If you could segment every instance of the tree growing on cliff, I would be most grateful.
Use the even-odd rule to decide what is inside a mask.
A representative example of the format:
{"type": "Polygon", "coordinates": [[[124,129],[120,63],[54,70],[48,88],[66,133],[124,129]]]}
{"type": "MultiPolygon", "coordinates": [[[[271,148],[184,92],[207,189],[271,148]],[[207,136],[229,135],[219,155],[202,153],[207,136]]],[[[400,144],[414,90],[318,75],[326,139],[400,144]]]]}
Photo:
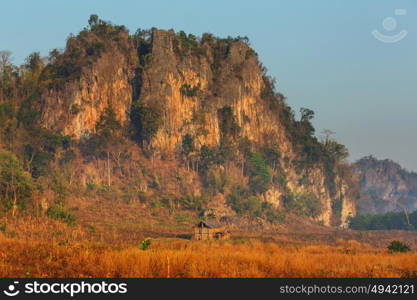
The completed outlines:
{"type": "Polygon", "coordinates": [[[26,58],[24,66],[22,70],[23,88],[24,93],[28,96],[30,96],[40,88],[40,77],[45,65],[44,61],[39,52],[33,52],[26,58]]]}
{"type": "Polygon", "coordinates": [[[125,142],[121,134],[122,127],[120,123],[117,119],[116,115],[112,107],[108,106],[100,117],[95,128],[96,132],[85,141],[81,146],[83,153],[88,156],[94,156],[98,158],[106,158],[107,162],[107,185],[111,187],[111,176],[110,159],[111,157],[120,165],[118,161],[119,155],[123,150],[122,147],[125,142]]]}
{"type": "Polygon", "coordinates": [[[91,14],[89,18],[88,23],[90,27],[90,29],[91,29],[98,24],[99,20],[99,19],[98,15],[94,14],[91,14]]]}
{"type": "Polygon", "coordinates": [[[134,136],[143,146],[147,146],[151,141],[157,132],[162,123],[162,110],[156,101],[152,104],[145,104],[141,102],[137,102],[132,105],[131,114],[131,120],[133,125],[134,131],[134,136]]]}
{"type": "Polygon", "coordinates": [[[270,187],[271,183],[271,175],[267,165],[264,159],[260,153],[255,153],[251,155],[249,160],[247,164],[247,172],[249,176],[249,184],[252,192],[256,194],[259,193],[263,193],[267,191],[270,187]]]}
{"type": "Polygon", "coordinates": [[[25,164],[25,168],[31,173],[34,178],[37,178],[48,173],[49,169],[49,163],[53,161],[59,148],[62,147],[65,137],[55,134],[52,132],[42,128],[36,127],[27,132],[25,140],[23,144],[23,156],[25,164]]]}
{"type": "Polygon", "coordinates": [[[321,142],[327,155],[332,159],[337,162],[340,162],[347,158],[349,155],[347,148],[343,145],[339,143],[333,138],[332,137],[335,133],[330,130],[327,129],[323,131],[323,138],[322,136],[321,142]]]}
{"type": "Polygon", "coordinates": [[[191,154],[195,151],[194,140],[193,136],[187,133],[183,138],[182,141],[182,153],[185,157],[186,162],[188,170],[190,168],[191,158],[191,154]]]}
{"type": "Polygon", "coordinates": [[[12,62],[12,54],[10,51],[6,50],[2,50],[1,52],[0,50],[0,100],[2,100],[11,95],[11,91],[13,78],[13,73],[17,73],[15,71],[16,68],[12,65],[11,60],[12,62]]]}
{"type": "Polygon", "coordinates": [[[233,139],[237,138],[239,134],[241,129],[237,123],[236,119],[230,106],[224,106],[224,107],[218,110],[219,126],[221,130],[222,138],[233,138],[233,139]]]}

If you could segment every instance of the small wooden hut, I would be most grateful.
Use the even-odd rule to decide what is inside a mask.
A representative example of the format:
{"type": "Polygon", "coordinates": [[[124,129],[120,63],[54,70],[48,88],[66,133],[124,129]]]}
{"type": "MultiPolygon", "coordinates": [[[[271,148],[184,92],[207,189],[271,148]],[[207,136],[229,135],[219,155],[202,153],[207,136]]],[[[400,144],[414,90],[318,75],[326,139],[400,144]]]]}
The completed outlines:
{"type": "Polygon", "coordinates": [[[217,222],[213,221],[209,220],[211,221],[202,221],[197,224],[194,229],[194,240],[217,240],[226,239],[230,237],[230,234],[228,230],[223,226],[217,222]]]}

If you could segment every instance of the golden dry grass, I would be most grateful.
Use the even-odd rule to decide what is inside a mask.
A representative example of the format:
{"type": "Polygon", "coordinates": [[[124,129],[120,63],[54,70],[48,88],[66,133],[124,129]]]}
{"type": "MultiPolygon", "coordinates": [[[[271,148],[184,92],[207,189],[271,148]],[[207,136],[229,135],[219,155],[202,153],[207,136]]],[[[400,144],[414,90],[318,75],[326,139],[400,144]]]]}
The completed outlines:
{"type": "MultiPolygon", "coordinates": [[[[211,242],[200,242],[168,237],[187,235],[188,231],[183,231],[174,217],[162,215],[169,222],[162,227],[157,227],[152,230],[141,223],[135,224],[134,220],[129,221],[131,228],[117,218],[112,224],[123,224],[111,231],[106,227],[102,227],[96,222],[85,223],[97,225],[96,231],[92,232],[86,225],[82,223],[72,227],[46,217],[35,218],[28,216],[17,218],[0,219],[0,224],[7,224],[7,229],[0,233],[0,277],[188,277],[356,277],[417,277],[417,252],[401,254],[389,254],[385,248],[390,241],[398,239],[410,244],[413,249],[417,248],[414,232],[367,232],[339,231],[319,227],[309,232],[292,231],[250,232],[233,232],[233,239],[229,241],[211,242]],[[139,249],[140,240],[149,235],[153,237],[166,237],[153,239],[149,250],[143,251],[139,249]]],[[[157,218],[149,220],[156,222],[157,218]]],[[[189,231],[192,225],[187,225],[189,231]]]]}
{"type": "Polygon", "coordinates": [[[417,253],[391,254],[384,249],[379,249],[354,241],[338,241],[336,246],[323,245],[303,246],[280,246],[275,243],[269,243],[252,240],[241,242],[232,241],[214,242],[201,242],[173,239],[153,240],[149,250],[144,251],[135,246],[115,247],[84,242],[71,242],[65,245],[53,241],[49,242],[23,241],[10,238],[0,235],[0,277],[7,277],[168,277],[172,278],[183,277],[242,277],[246,278],[257,277],[408,277],[417,275],[417,253]]]}

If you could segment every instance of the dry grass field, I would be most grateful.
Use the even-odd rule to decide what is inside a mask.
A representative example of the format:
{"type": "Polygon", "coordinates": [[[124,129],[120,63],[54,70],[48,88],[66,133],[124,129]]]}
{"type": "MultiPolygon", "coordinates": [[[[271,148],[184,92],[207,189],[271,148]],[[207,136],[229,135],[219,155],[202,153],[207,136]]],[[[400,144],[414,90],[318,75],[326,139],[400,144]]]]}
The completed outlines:
{"type": "Polygon", "coordinates": [[[76,225],[70,226],[45,216],[39,217],[21,215],[14,217],[3,215],[0,219],[0,277],[171,277],[314,277],[417,277],[417,235],[413,231],[388,231],[368,232],[345,230],[321,226],[304,218],[288,217],[285,224],[262,228],[232,228],[232,239],[225,241],[202,242],[189,240],[194,226],[199,218],[187,211],[176,211],[175,215],[163,209],[145,210],[135,204],[99,202],[89,206],[82,202],[74,203],[81,208],[73,210],[77,217],[76,225]],[[408,243],[413,251],[406,253],[389,253],[386,248],[393,239],[408,243]],[[140,246],[145,237],[152,239],[148,250],[142,250],[140,246]]]}
{"type": "MultiPolygon", "coordinates": [[[[0,233],[0,277],[156,277],[160,278],[199,277],[323,277],[417,277],[417,252],[399,253],[389,253],[384,247],[348,239],[358,237],[358,233],[350,232],[336,236],[331,232],[315,236],[310,233],[310,240],[290,233],[284,235],[266,236],[236,237],[227,241],[200,242],[177,238],[153,238],[147,251],[140,248],[140,240],[134,243],[122,243],[122,237],[112,243],[98,239],[78,226],[70,227],[46,218],[9,221],[9,229],[4,233],[0,233]],[[332,235],[335,240],[324,238],[332,235]]],[[[391,235],[380,233],[378,237],[371,233],[360,233],[371,241],[392,239],[391,235]]],[[[410,233],[409,239],[416,235],[410,233]]]]}

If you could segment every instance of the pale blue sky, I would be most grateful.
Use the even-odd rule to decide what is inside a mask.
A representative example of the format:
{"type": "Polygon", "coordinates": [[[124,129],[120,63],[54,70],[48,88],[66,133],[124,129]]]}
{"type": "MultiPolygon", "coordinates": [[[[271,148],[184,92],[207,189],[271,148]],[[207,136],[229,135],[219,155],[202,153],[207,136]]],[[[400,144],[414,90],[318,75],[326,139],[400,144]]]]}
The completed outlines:
{"type": "Polygon", "coordinates": [[[2,1],[0,15],[0,49],[12,50],[15,63],[20,64],[30,52],[39,51],[45,56],[51,48],[63,48],[68,34],[79,32],[87,23],[88,16],[94,12],[103,19],[127,26],[132,32],[139,28],[156,27],[166,29],[184,30],[198,35],[204,32],[211,32],[219,36],[247,35],[271,75],[277,78],[279,90],[288,97],[288,102],[297,112],[300,107],[309,107],[317,113],[314,122],[318,133],[325,128],[335,131],[339,140],[348,146],[352,161],[370,153],[380,158],[390,158],[399,162],[408,169],[417,171],[417,0],[270,0],[247,1],[228,0],[194,1],[188,0],[166,1],[53,0],[33,1],[14,0],[2,1]],[[393,35],[407,29],[408,35],[399,42],[390,45],[376,40],[370,33],[377,28],[382,34],[393,35]],[[397,29],[390,31],[385,30],[381,22],[388,17],[394,17],[397,22],[397,29]],[[407,9],[407,15],[395,15],[395,9],[407,9]]]}

